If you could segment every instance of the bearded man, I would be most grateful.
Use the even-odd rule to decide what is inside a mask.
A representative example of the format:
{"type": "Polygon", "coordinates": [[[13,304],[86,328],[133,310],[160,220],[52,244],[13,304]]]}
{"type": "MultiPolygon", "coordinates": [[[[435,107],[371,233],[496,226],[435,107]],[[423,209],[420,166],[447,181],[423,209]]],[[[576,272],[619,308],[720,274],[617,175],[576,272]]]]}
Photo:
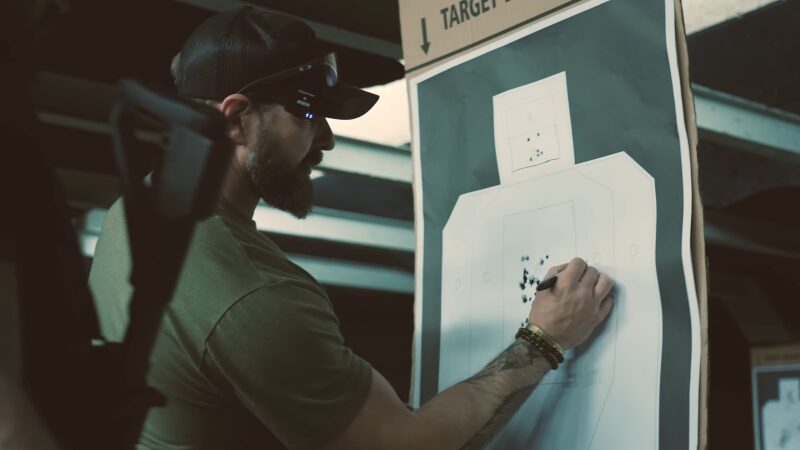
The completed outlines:
{"type": "MultiPolygon", "coordinates": [[[[297,19],[245,8],[216,15],[201,25],[187,40],[173,65],[178,94],[216,106],[229,121],[229,135],[236,147],[216,214],[198,225],[173,299],[166,312],[152,356],[148,382],[167,397],[167,406],[149,411],[140,440],[140,448],[178,449],[287,447],[291,449],[449,449],[482,447],[499,430],[547,370],[557,367],[556,348],[566,349],[582,343],[611,308],[611,280],[579,259],[551,269],[550,276],[560,271],[557,285],[537,296],[529,321],[548,333],[549,347],[541,340],[509,337],[511,345],[475,377],[447,389],[415,412],[405,407],[385,378],[345,346],[330,300],[314,278],[289,260],[270,239],[258,232],[252,218],[259,199],[302,218],[310,211],[314,196],[309,172],[336,143],[325,118],[352,119],[364,114],[378,100],[375,95],[337,83],[336,57],[323,51],[310,28],[297,19]]],[[[110,209],[96,251],[90,278],[105,336],[111,340],[122,340],[127,322],[127,303],[131,293],[129,251],[120,202],[110,209]]]]}

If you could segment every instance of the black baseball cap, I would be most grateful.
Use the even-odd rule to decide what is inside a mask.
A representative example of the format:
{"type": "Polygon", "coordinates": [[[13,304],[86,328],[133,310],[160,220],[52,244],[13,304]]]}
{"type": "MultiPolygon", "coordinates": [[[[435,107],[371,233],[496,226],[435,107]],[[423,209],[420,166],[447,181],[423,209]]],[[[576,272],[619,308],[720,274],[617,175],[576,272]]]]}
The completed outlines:
{"type": "Polygon", "coordinates": [[[283,102],[286,107],[299,104],[306,105],[313,114],[336,119],[353,119],[365,114],[378,101],[378,96],[358,88],[339,84],[336,56],[317,39],[313,30],[299,19],[250,7],[244,7],[214,15],[201,24],[187,39],[181,50],[175,72],[178,95],[220,101],[230,94],[243,93],[255,101],[264,100],[283,102]]]}

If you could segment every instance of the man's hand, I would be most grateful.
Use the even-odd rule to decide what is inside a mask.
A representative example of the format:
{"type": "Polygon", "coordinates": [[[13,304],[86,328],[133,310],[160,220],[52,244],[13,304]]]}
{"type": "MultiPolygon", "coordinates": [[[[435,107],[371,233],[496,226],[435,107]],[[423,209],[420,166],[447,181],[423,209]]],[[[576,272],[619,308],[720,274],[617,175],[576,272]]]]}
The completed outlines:
{"type": "Polygon", "coordinates": [[[550,268],[544,279],[560,274],[556,284],[549,289],[537,292],[529,316],[529,323],[537,326],[553,337],[565,349],[572,348],[584,342],[599,323],[608,315],[613,303],[612,287],[614,283],[607,275],[603,274],[580,258],[575,258],[567,264],[550,268]]]}

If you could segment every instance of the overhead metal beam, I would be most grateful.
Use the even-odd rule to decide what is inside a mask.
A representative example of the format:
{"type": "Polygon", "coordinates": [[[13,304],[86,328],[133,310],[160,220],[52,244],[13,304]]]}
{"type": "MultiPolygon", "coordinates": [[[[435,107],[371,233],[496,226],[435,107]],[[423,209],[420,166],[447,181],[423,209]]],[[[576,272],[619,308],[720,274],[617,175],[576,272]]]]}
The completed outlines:
{"type": "MultiPolygon", "coordinates": [[[[101,134],[110,134],[111,128],[108,119],[115,97],[116,89],[113,85],[85,80],[57,74],[42,73],[33,89],[33,94],[37,108],[37,117],[43,123],[55,126],[101,134]],[[92,104],[90,109],[81,105],[86,103],[92,104]],[[85,102],[86,98],[92,98],[93,102],[85,102]]],[[[412,171],[409,148],[387,146],[336,135],[336,149],[325,153],[320,169],[374,177],[396,182],[411,183],[412,171]]],[[[155,143],[161,142],[160,136],[150,132],[137,132],[136,136],[144,141],[155,143]]]]}
{"type": "Polygon", "coordinates": [[[705,221],[704,228],[706,242],[710,244],[762,255],[791,259],[800,261],[800,238],[796,229],[771,222],[767,223],[707,210],[704,214],[705,221]]]}
{"type": "MultiPolygon", "coordinates": [[[[374,265],[306,255],[288,254],[288,258],[315,277],[321,284],[326,285],[414,295],[414,278],[412,273],[397,269],[374,265]]],[[[80,235],[80,244],[83,255],[89,258],[93,257],[99,235],[91,232],[85,232],[80,235]]]]}
{"type": "Polygon", "coordinates": [[[110,124],[107,122],[92,120],[65,114],[45,111],[37,111],[36,115],[39,121],[43,123],[60,127],[100,134],[111,134],[112,129],[110,124]]]}
{"type": "MultiPolygon", "coordinates": [[[[345,137],[337,136],[335,151],[325,152],[323,160],[318,167],[323,170],[329,170],[378,178],[396,182],[411,183],[412,171],[410,153],[407,149],[376,144],[345,137]]],[[[37,111],[37,118],[43,123],[56,126],[102,134],[111,134],[111,126],[106,122],[70,116],[60,113],[54,113],[46,111],[37,111]]],[[[162,141],[159,135],[155,133],[138,131],[135,135],[144,142],[157,143],[162,141]]]]}
{"type": "Polygon", "coordinates": [[[780,0],[716,0],[712,1],[704,0],[684,0],[682,3],[686,25],[687,34],[692,34],[733,19],[741,17],[763,7],[776,2],[780,0]]]}
{"type": "Polygon", "coordinates": [[[341,243],[406,252],[414,252],[415,246],[413,224],[409,222],[318,207],[305,219],[299,220],[284,212],[262,204],[257,207],[253,218],[259,230],[274,233],[298,237],[333,241],[341,243]]]}
{"type": "Polygon", "coordinates": [[[323,160],[319,167],[348,173],[352,173],[410,184],[412,180],[412,165],[410,149],[387,146],[345,137],[337,136],[335,149],[329,152],[325,152],[323,160]]]}
{"type": "Polygon", "coordinates": [[[784,153],[793,157],[800,156],[800,116],[711,89],[694,83],[692,89],[694,96],[698,129],[701,138],[737,148],[758,152],[784,153]]]}
{"type": "Polygon", "coordinates": [[[55,172],[70,206],[82,210],[88,210],[99,207],[106,208],[111,206],[121,195],[121,181],[117,176],[63,168],[55,168],[55,172]]]}
{"type": "MultiPolygon", "coordinates": [[[[259,230],[280,234],[308,238],[329,240],[349,244],[407,252],[413,252],[414,246],[413,231],[410,224],[393,220],[348,214],[321,208],[307,219],[301,221],[293,218],[286,214],[264,206],[259,206],[254,217],[259,230]]],[[[413,274],[404,270],[377,265],[309,255],[289,254],[291,260],[305,269],[323,284],[398,293],[413,294],[414,290],[413,274]]],[[[107,211],[100,209],[92,209],[85,214],[80,236],[80,244],[83,255],[93,257],[95,249],[107,211]]]]}
{"type": "MultiPolygon", "coordinates": [[[[402,58],[402,48],[400,44],[351,31],[331,25],[298,17],[310,26],[320,39],[343,46],[398,60],[402,58]]],[[[245,1],[233,0],[174,0],[179,2],[218,12],[232,9],[243,6],[250,6],[261,10],[280,13],[285,15],[289,14],[245,1]]]]}
{"type": "MultiPolygon", "coordinates": [[[[295,237],[330,241],[346,244],[402,252],[412,253],[415,248],[413,224],[408,222],[317,207],[306,219],[298,220],[289,214],[261,204],[256,209],[253,219],[260,231],[295,237]]],[[[84,216],[84,230],[99,235],[107,210],[100,209],[90,209],[84,216]]]]}
{"type": "Polygon", "coordinates": [[[39,110],[71,117],[87,119],[107,123],[110,116],[111,109],[118,96],[116,84],[103,83],[87,79],[46,71],[40,71],[35,74],[34,79],[30,86],[30,94],[35,107],[39,110]]]}

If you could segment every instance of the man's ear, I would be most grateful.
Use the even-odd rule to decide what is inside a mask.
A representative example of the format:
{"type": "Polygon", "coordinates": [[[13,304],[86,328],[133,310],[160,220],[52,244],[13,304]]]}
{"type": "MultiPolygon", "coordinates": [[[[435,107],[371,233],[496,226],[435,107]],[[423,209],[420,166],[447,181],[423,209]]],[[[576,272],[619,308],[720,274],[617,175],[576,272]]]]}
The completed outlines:
{"type": "Polygon", "coordinates": [[[244,116],[252,111],[254,106],[249,98],[242,94],[237,94],[228,95],[219,105],[219,109],[229,122],[229,135],[234,144],[239,145],[247,145],[247,134],[244,116]]]}

